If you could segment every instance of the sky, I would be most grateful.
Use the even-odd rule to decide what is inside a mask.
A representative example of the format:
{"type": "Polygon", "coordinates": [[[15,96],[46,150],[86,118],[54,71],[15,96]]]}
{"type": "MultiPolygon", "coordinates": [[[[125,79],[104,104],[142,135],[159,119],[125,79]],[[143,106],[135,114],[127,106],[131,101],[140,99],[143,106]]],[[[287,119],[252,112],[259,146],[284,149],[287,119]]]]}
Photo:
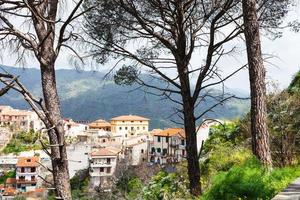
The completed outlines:
{"type": "MultiPolygon", "coordinates": [[[[291,32],[290,30],[285,30],[282,38],[271,40],[262,35],[262,47],[263,53],[268,55],[272,55],[273,58],[269,59],[265,64],[267,72],[267,82],[276,82],[281,89],[287,87],[295,73],[300,70],[300,32],[298,33],[291,32]]],[[[243,70],[233,77],[226,81],[226,86],[232,89],[240,90],[245,92],[249,92],[249,83],[248,70],[243,70]]],[[[223,70],[233,71],[239,65],[244,64],[246,53],[245,49],[241,48],[237,54],[235,59],[223,59],[220,64],[223,70]]],[[[61,53],[56,63],[57,69],[63,69],[65,68],[70,69],[75,68],[70,64],[69,59],[68,52],[61,52],[61,53]]],[[[15,64],[16,56],[13,54],[5,53],[2,57],[1,64],[9,66],[16,66],[15,64]]],[[[296,19],[300,20],[300,6],[297,6],[292,10],[286,20],[292,20],[296,19]]],[[[26,61],[25,68],[28,67],[39,68],[38,62],[35,61],[35,58],[28,58],[26,61]]],[[[193,57],[192,63],[196,63],[198,62],[197,58],[193,57]]]]}

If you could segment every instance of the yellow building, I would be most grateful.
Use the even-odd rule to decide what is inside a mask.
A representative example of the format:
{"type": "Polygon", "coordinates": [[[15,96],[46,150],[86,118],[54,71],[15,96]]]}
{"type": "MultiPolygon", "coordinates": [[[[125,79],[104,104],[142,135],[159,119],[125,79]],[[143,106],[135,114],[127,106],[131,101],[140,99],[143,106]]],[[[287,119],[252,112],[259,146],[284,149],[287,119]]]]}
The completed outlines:
{"type": "Polygon", "coordinates": [[[111,130],[114,137],[118,137],[122,140],[129,137],[148,133],[149,129],[149,123],[150,119],[143,117],[135,115],[123,115],[125,116],[120,116],[112,118],[111,121],[111,130]]]}

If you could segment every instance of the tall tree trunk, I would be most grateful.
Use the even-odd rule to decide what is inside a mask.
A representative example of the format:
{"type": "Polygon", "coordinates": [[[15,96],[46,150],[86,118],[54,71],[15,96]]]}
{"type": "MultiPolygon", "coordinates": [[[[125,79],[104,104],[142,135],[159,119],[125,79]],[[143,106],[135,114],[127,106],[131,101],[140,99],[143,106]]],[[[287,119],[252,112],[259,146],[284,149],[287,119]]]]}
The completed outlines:
{"type": "Polygon", "coordinates": [[[199,161],[198,159],[197,146],[196,129],[194,111],[194,107],[189,99],[190,98],[183,97],[183,104],[184,120],[184,124],[186,136],[186,142],[187,142],[186,146],[187,154],[188,168],[189,186],[190,190],[193,195],[197,196],[201,194],[200,169],[199,161]]]}
{"type": "MultiPolygon", "coordinates": [[[[68,165],[66,146],[64,139],[64,135],[63,122],[61,116],[60,108],[59,99],[56,86],[54,63],[47,66],[41,66],[41,70],[42,86],[45,103],[46,108],[49,112],[48,113],[48,118],[51,122],[51,124],[55,124],[55,128],[48,131],[49,138],[51,147],[51,153],[53,176],[54,182],[56,190],[56,196],[61,198],[65,200],[72,200],[71,194],[69,178],[68,165]]],[[[51,128],[50,126],[46,128],[51,128]]]]}
{"type": "Polygon", "coordinates": [[[269,145],[269,134],[267,126],[266,107],[266,96],[265,73],[265,68],[264,68],[261,50],[261,45],[259,28],[258,19],[257,21],[256,0],[243,0],[243,12],[247,50],[249,70],[250,85],[251,91],[251,123],[252,145],[252,151],[264,165],[271,167],[272,163],[269,145]]]}

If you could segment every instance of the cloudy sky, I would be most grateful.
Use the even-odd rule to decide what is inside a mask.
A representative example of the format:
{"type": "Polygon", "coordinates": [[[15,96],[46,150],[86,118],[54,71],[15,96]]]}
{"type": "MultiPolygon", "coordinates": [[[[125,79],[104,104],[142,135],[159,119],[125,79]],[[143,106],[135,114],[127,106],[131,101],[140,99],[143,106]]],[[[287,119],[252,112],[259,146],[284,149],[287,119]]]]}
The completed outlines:
{"type": "MultiPolygon", "coordinates": [[[[283,37],[275,40],[270,40],[264,37],[262,39],[262,48],[264,54],[272,54],[273,58],[269,59],[265,64],[267,71],[267,81],[277,81],[281,88],[286,87],[290,82],[293,76],[300,68],[300,33],[295,33],[285,29],[283,37]]],[[[245,91],[248,91],[249,86],[248,75],[248,70],[244,70],[226,82],[226,86],[232,88],[245,91]]],[[[221,64],[225,68],[232,71],[239,65],[244,64],[241,60],[244,62],[246,55],[245,49],[241,48],[240,50],[240,54],[237,54],[237,59],[224,59],[221,64]]],[[[57,69],[67,68],[69,69],[73,67],[69,64],[69,60],[66,52],[62,52],[60,56],[57,61],[57,69]]],[[[15,66],[15,55],[5,54],[2,59],[2,65],[15,66]]],[[[296,6],[289,14],[288,20],[292,20],[296,19],[300,20],[300,6],[296,6]]],[[[32,67],[37,68],[38,64],[34,58],[28,58],[25,67],[32,67]]],[[[193,58],[192,62],[196,62],[195,58],[193,58]]]]}

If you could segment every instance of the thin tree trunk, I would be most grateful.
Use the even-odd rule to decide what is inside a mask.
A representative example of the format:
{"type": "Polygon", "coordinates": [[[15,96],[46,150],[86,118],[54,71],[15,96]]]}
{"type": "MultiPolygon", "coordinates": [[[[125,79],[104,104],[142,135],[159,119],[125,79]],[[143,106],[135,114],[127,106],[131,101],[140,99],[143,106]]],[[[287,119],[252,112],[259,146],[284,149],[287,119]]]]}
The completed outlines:
{"type": "Polygon", "coordinates": [[[247,50],[249,70],[250,85],[251,91],[251,122],[252,144],[252,148],[253,152],[264,165],[271,167],[272,163],[269,145],[269,134],[267,126],[266,107],[266,96],[265,73],[265,68],[264,68],[261,50],[261,43],[260,39],[259,26],[257,18],[256,5],[256,0],[243,0],[243,12],[247,50]]]}
{"type": "Polygon", "coordinates": [[[66,148],[66,145],[64,141],[64,132],[60,109],[59,99],[57,91],[56,84],[54,64],[47,66],[41,66],[41,73],[43,93],[46,107],[49,112],[48,115],[49,120],[51,120],[52,124],[55,124],[55,128],[48,131],[50,142],[51,148],[53,177],[56,190],[56,196],[61,198],[65,200],[72,200],[69,179],[68,164],[66,148]]]}

